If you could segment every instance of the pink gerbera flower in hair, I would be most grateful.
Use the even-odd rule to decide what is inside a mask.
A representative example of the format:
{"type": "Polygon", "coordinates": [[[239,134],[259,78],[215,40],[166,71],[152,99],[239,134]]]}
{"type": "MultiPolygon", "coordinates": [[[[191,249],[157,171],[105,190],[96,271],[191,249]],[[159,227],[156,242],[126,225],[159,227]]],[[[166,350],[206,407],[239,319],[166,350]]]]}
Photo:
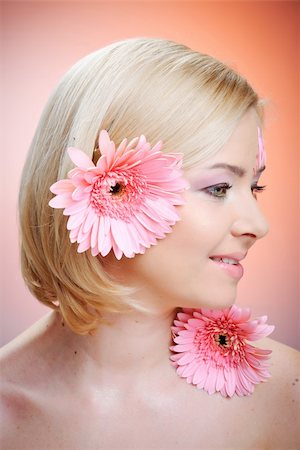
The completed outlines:
{"type": "Polygon", "coordinates": [[[123,140],[117,149],[110,139],[106,130],[101,130],[99,137],[99,150],[101,155],[96,164],[81,150],[72,147],[67,150],[70,157],[76,167],[68,173],[68,179],[59,180],[50,187],[51,192],[57,195],[48,204],[54,208],[64,208],[63,214],[69,216],[67,227],[70,232],[70,241],[79,243],[78,252],[84,252],[90,248],[93,256],[100,254],[105,257],[112,249],[117,259],[121,259],[123,254],[127,257],[132,257],[138,253],[142,253],[159,239],[163,238],[168,233],[179,218],[175,205],[182,205],[184,201],[181,193],[188,187],[188,183],[183,177],[180,169],[182,164],[182,154],[166,154],[161,151],[162,145],[160,140],[152,149],[144,135],[134,138],[127,146],[127,138],[123,140]]]}
{"type": "Polygon", "coordinates": [[[258,137],[258,152],[256,158],[256,166],[255,170],[259,170],[260,169],[266,165],[266,154],[262,132],[260,128],[261,127],[257,127],[258,137]]]}
{"type": "Polygon", "coordinates": [[[172,327],[173,339],[176,345],[169,347],[174,352],[171,356],[172,365],[176,367],[178,374],[188,382],[210,393],[220,392],[224,397],[232,397],[235,393],[240,396],[250,395],[254,389],[254,385],[266,380],[270,376],[268,360],[271,350],[262,350],[251,345],[246,341],[254,341],[269,335],[275,327],[266,324],[267,316],[263,316],[249,322],[250,308],[242,309],[235,305],[223,310],[198,309],[184,308],[178,314],[172,327]]]}

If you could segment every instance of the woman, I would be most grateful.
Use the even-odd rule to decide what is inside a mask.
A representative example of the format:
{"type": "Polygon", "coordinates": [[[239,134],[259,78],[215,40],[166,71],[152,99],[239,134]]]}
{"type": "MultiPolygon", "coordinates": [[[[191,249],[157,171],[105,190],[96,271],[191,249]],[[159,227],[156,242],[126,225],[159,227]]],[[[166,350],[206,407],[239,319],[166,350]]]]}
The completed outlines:
{"type": "MultiPolygon", "coordinates": [[[[182,363],[179,347],[174,346],[170,364],[170,345],[181,342],[180,327],[187,316],[179,316],[182,307],[186,315],[194,311],[230,310],[242,272],[240,263],[254,243],[268,232],[268,226],[255,198],[265,158],[261,135],[263,104],[246,80],[220,62],[177,43],[161,39],[136,38],[114,43],[84,58],[67,73],[54,92],[43,113],[24,168],[20,192],[20,208],[22,273],[29,288],[36,297],[54,310],[2,349],[2,444],[4,449],[151,449],[205,449],[296,448],[295,406],[297,382],[297,351],[265,337],[262,347],[272,350],[270,382],[258,384],[252,393],[237,383],[235,387],[211,388],[211,373],[205,389],[197,389],[184,373],[173,369],[182,363]]],[[[222,351],[229,346],[228,337],[220,332],[216,343],[222,351]]]]}

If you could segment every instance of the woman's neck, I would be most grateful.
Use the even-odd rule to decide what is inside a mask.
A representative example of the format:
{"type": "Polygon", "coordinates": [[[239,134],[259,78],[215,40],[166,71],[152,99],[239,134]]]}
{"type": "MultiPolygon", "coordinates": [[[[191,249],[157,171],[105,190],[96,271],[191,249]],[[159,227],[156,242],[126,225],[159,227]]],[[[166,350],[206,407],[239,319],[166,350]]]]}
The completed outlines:
{"type": "Polygon", "coordinates": [[[124,315],[118,314],[105,314],[104,317],[110,321],[111,325],[101,324],[95,335],[77,335],[66,326],[62,326],[60,314],[52,312],[52,325],[56,329],[60,355],[64,355],[66,363],[66,371],[69,364],[70,373],[76,372],[76,377],[84,383],[101,384],[106,381],[112,385],[128,384],[141,382],[152,375],[162,376],[162,369],[170,370],[170,368],[175,372],[169,361],[170,352],[169,347],[172,343],[171,334],[171,326],[178,309],[165,311],[160,311],[150,314],[136,312],[124,315]]]}

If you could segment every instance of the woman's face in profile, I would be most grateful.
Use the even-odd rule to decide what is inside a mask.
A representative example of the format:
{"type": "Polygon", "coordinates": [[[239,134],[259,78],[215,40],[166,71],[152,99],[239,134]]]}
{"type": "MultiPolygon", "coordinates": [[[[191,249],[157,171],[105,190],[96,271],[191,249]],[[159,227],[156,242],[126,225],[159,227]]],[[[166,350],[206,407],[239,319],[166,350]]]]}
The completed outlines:
{"type": "Polygon", "coordinates": [[[208,307],[218,309],[227,307],[235,301],[237,285],[243,274],[243,268],[235,261],[245,258],[250,247],[267,233],[268,225],[260,210],[256,197],[255,187],[261,174],[256,173],[256,159],[258,152],[258,133],[259,119],[254,109],[250,109],[242,118],[231,137],[217,154],[208,158],[200,165],[186,172],[185,175],[191,186],[184,194],[186,201],[185,205],[177,207],[181,220],[174,225],[172,232],[145,251],[144,255],[136,255],[133,259],[124,258],[117,262],[111,254],[106,258],[110,268],[121,280],[141,287],[140,296],[149,305],[162,309],[178,307],[208,307]],[[230,258],[222,262],[218,260],[221,256],[230,258]]]}

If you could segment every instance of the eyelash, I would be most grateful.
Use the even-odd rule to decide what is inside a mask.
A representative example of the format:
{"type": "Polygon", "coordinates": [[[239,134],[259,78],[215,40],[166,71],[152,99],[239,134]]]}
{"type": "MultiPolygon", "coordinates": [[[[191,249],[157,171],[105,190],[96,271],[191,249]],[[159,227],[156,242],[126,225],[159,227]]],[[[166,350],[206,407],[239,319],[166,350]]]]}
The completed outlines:
{"type": "MultiPolygon", "coordinates": [[[[221,183],[216,185],[215,185],[207,187],[208,188],[203,189],[207,194],[212,196],[216,198],[225,199],[225,196],[228,190],[232,188],[232,185],[230,185],[227,183],[221,183]],[[225,189],[226,191],[225,195],[224,196],[220,195],[216,195],[212,192],[209,190],[214,190],[216,189],[225,189]]],[[[252,193],[259,193],[265,190],[266,186],[260,186],[256,184],[252,186],[251,187],[252,193]]]]}

